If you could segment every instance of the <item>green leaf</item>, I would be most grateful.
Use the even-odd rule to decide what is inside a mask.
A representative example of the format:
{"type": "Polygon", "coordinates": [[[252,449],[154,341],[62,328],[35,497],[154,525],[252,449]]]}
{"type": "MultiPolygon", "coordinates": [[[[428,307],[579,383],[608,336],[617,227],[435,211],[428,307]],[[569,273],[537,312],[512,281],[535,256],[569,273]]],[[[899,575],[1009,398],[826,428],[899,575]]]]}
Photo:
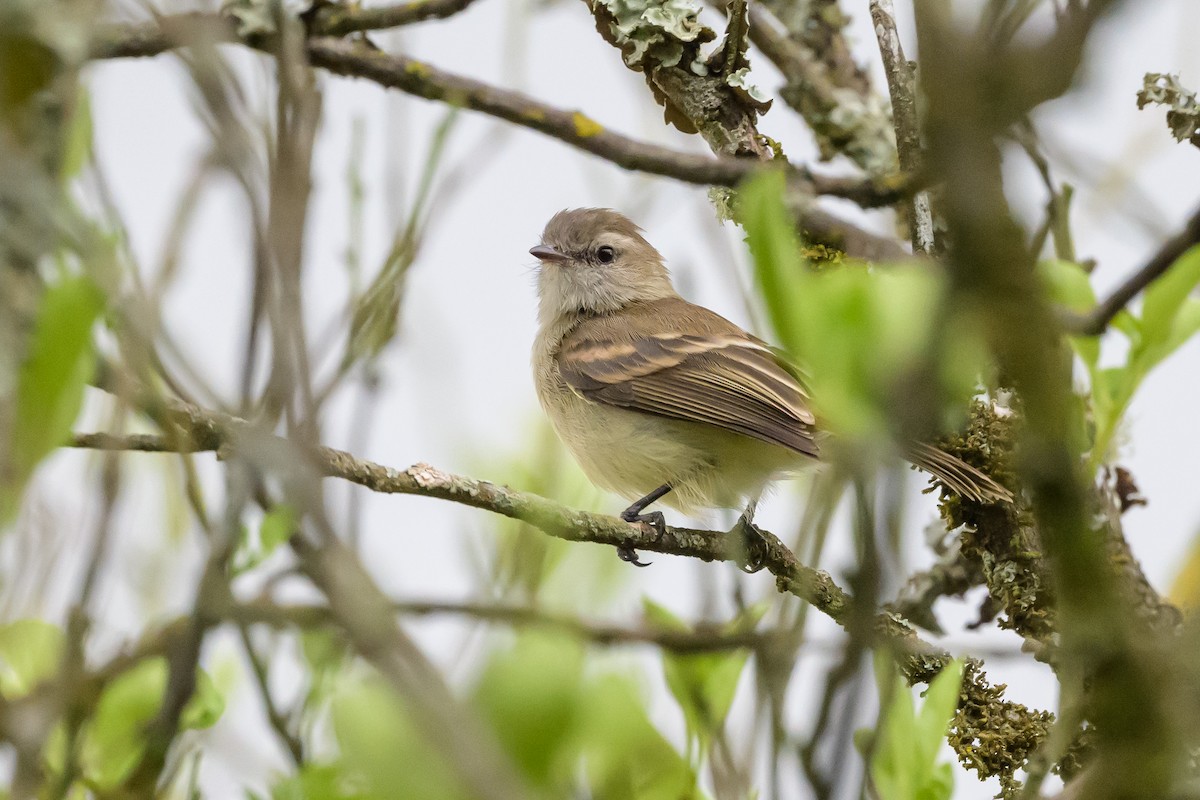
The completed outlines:
{"type": "MultiPolygon", "coordinates": [[[[1141,326],[1146,348],[1150,348],[1167,343],[1178,312],[1188,296],[1200,282],[1200,245],[1187,251],[1161,276],[1149,285],[1144,293],[1141,318],[1141,326]]],[[[1168,355],[1166,350],[1156,361],[1168,355]]]]}
{"type": "Polygon", "coordinates": [[[755,177],[743,185],[738,194],[738,214],[747,234],[746,240],[754,261],[755,273],[770,321],[783,346],[794,354],[803,352],[804,328],[802,316],[795,300],[803,296],[807,275],[793,223],[782,201],[785,179],[780,172],[768,172],[755,177]]]}
{"type": "Polygon", "coordinates": [[[954,660],[941,671],[930,684],[924,696],[925,701],[917,720],[918,724],[917,739],[923,748],[922,755],[927,757],[931,763],[935,760],[950,723],[958,706],[964,666],[962,661],[954,660]]]}
{"type": "Polygon", "coordinates": [[[377,678],[345,678],[331,698],[330,709],[334,732],[348,773],[361,783],[371,796],[383,800],[402,797],[406,800],[465,800],[466,794],[456,776],[444,759],[414,725],[408,712],[393,692],[377,678]]]}
{"type": "Polygon", "coordinates": [[[293,508],[287,505],[280,505],[271,509],[263,518],[259,531],[259,539],[262,558],[266,557],[273,553],[280,545],[286,543],[295,530],[298,523],[297,515],[293,508]]]}
{"type": "MultiPolygon", "coordinates": [[[[733,702],[741,674],[748,658],[748,652],[744,650],[725,652],[689,654],[666,653],[662,655],[664,674],[668,687],[682,710],[690,734],[705,745],[721,728],[733,702]]],[[[688,631],[689,627],[663,607],[644,598],[644,612],[649,623],[665,630],[688,631]]]]}
{"type": "Polygon", "coordinates": [[[481,675],[474,693],[474,701],[494,729],[500,742],[533,785],[549,787],[569,781],[579,746],[578,726],[583,696],[583,651],[578,642],[564,637],[528,633],[520,636],[511,650],[496,653],[481,675]]]}
{"type": "Polygon", "coordinates": [[[1194,298],[1187,298],[1177,311],[1164,347],[1167,353],[1172,353],[1187,342],[1200,331],[1200,299],[1194,298]]]}
{"type": "Polygon", "coordinates": [[[207,671],[197,670],[195,690],[181,713],[180,726],[186,729],[204,729],[212,726],[219,720],[225,709],[224,697],[207,671]]]}
{"type": "MultiPolygon", "coordinates": [[[[950,764],[937,764],[939,752],[956,709],[964,666],[957,660],[945,667],[929,687],[924,705],[919,712],[915,711],[911,690],[884,654],[876,658],[876,676],[887,707],[881,711],[880,723],[871,746],[870,777],[880,800],[949,800],[953,791],[953,775],[950,764]]],[[[855,741],[864,748],[870,737],[858,736],[855,741]]]]}
{"type": "MultiPolygon", "coordinates": [[[[159,712],[167,685],[168,669],[165,658],[157,657],[140,662],[111,681],[104,689],[86,729],[80,761],[86,777],[100,787],[111,788],[123,781],[138,762],[144,750],[146,726],[159,712]]],[[[223,712],[224,703],[211,680],[203,670],[197,670],[195,691],[182,711],[180,722],[181,728],[201,728],[213,725],[223,712]]]]}
{"type": "Polygon", "coordinates": [[[64,641],[63,631],[55,625],[36,619],[24,619],[0,626],[0,694],[9,699],[25,695],[39,683],[52,676],[59,667],[64,641]]]}
{"type": "MultiPolygon", "coordinates": [[[[1051,300],[1058,305],[1080,313],[1090,311],[1096,304],[1095,294],[1088,273],[1079,264],[1061,260],[1041,261],[1037,266],[1038,274],[1051,300]]],[[[1070,344],[1076,353],[1084,362],[1090,373],[1094,372],[1098,365],[1100,353],[1100,337],[1086,336],[1084,337],[1069,337],[1070,344]]]]}
{"type": "Polygon", "coordinates": [[[698,789],[696,772],[650,722],[636,688],[631,681],[615,676],[604,676],[590,683],[586,697],[585,764],[590,792],[579,794],[601,800],[698,800],[705,795],[698,789]]]}
{"type": "Polygon", "coordinates": [[[271,800],[368,800],[369,795],[365,794],[339,763],[325,764],[305,763],[296,775],[289,776],[277,782],[271,789],[271,800]]]}
{"type": "Polygon", "coordinates": [[[286,505],[275,506],[265,514],[260,524],[257,537],[252,537],[244,526],[240,529],[239,544],[233,560],[232,570],[235,575],[239,575],[258,566],[271,556],[278,547],[287,541],[298,526],[298,518],[293,508],[286,505]]]}
{"type": "Polygon", "coordinates": [[[901,398],[910,396],[914,374],[924,375],[934,364],[938,364],[936,391],[941,419],[953,419],[972,395],[983,371],[990,369],[985,346],[976,325],[964,316],[936,332],[931,322],[943,316],[944,277],[922,265],[903,263],[876,270],[860,262],[846,261],[834,269],[813,270],[806,262],[794,232],[794,224],[783,204],[783,179],[770,173],[750,181],[741,192],[737,216],[745,227],[760,292],[778,341],[811,375],[813,406],[824,427],[836,432],[842,444],[851,446],[887,439],[901,398]]]}
{"type": "Polygon", "coordinates": [[[85,775],[101,787],[113,787],[120,783],[138,762],[143,751],[145,726],[159,711],[166,682],[166,664],[164,659],[158,658],[141,662],[111,682],[101,696],[86,734],[81,759],[85,775]]]}
{"type": "Polygon", "coordinates": [[[1062,260],[1041,261],[1037,266],[1038,275],[1052,302],[1077,312],[1087,312],[1096,305],[1096,298],[1088,273],[1078,264],[1062,260]]]}
{"type": "Polygon", "coordinates": [[[69,277],[47,288],[42,297],[28,351],[19,373],[13,424],[11,457],[16,474],[16,482],[0,489],[0,520],[14,511],[21,488],[39,462],[52,450],[66,442],[82,404],[85,387],[95,367],[91,333],[94,323],[103,308],[103,297],[93,282],[84,277],[69,277]]]}

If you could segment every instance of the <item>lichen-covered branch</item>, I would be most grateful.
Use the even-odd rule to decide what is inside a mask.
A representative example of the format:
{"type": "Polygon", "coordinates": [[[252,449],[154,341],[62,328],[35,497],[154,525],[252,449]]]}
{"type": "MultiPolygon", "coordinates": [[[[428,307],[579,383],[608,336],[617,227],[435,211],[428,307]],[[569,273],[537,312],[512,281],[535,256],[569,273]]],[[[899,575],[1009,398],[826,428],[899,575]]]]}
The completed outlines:
{"type": "Polygon", "coordinates": [[[750,15],[750,33],[753,44],[778,67],[786,80],[779,96],[803,118],[813,132],[823,160],[842,153],[870,174],[883,175],[896,170],[897,159],[891,118],[885,101],[872,89],[868,76],[853,59],[842,32],[843,17],[832,3],[769,3],[752,5],[750,15]],[[776,15],[788,19],[790,24],[782,26],[776,15]]]}
{"type": "MultiPolygon", "coordinates": [[[[309,39],[306,47],[311,64],[339,75],[367,79],[421,98],[462,106],[547,135],[627,169],[645,172],[701,185],[733,186],[765,166],[760,161],[720,155],[715,158],[643,142],[610,130],[580,111],[555,108],[526,95],[437,69],[427,63],[396,54],[388,54],[360,43],[323,36],[309,39]]],[[[183,15],[141,25],[110,27],[99,33],[91,49],[93,58],[150,57],[204,38],[265,47],[267,42],[239,37],[232,21],[210,15],[183,15]]],[[[894,174],[865,179],[822,176],[781,163],[791,174],[792,183],[807,194],[841,197],[866,208],[893,204],[911,191],[910,182],[894,174]]]]}
{"type": "MultiPolygon", "coordinates": [[[[614,517],[570,509],[545,498],[418,464],[403,470],[386,467],[331,448],[307,449],[279,439],[273,444],[295,449],[290,461],[301,459],[322,475],[343,479],[382,493],[410,494],[443,499],[521,520],[550,535],[570,541],[589,542],[747,565],[746,543],[742,537],[725,532],[668,527],[662,536],[648,525],[633,525],[614,517]]],[[[977,668],[963,687],[965,709],[961,721],[964,760],[980,738],[1002,748],[1005,737],[1039,740],[1051,716],[1002,699],[1000,687],[992,687],[977,668]]],[[[184,404],[175,404],[162,415],[179,433],[153,446],[143,436],[129,440],[139,450],[167,451],[174,445],[189,451],[216,451],[226,458],[239,453],[239,447],[262,447],[265,439],[246,422],[184,404]]],[[[775,577],[778,590],[802,598],[843,626],[850,624],[851,598],[824,572],[802,565],[782,541],[765,530],[752,560],[775,577]]],[[[344,605],[334,611],[341,625],[362,616],[379,617],[386,601],[376,596],[369,615],[353,606],[366,601],[352,597],[345,585],[362,579],[361,566],[335,542],[313,544],[295,540],[297,551],[309,565],[306,570],[329,594],[331,606],[336,595],[344,605]],[[333,556],[317,556],[332,547],[333,556]]],[[[912,628],[897,617],[886,613],[877,616],[873,634],[892,651],[909,681],[928,683],[950,660],[950,654],[921,640],[912,628]]],[[[372,628],[352,632],[367,657],[391,658],[381,640],[392,638],[393,624],[375,621],[372,628]]],[[[95,442],[114,449],[121,439],[79,433],[72,443],[83,447],[95,442]]],[[[1022,765],[1017,760],[1004,767],[1012,772],[1022,765]]],[[[401,668],[384,660],[380,670],[401,668]]]]}
{"type": "Polygon", "coordinates": [[[1195,146],[1200,148],[1200,105],[1197,101],[1196,93],[1181,84],[1177,75],[1154,73],[1145,75],[1143,88],[1137,94],[1138,109],[1142,109],[1151,104],[1167,106],[1166,122],[1174,138],[1180,142],[1186,141],[1195,146]]]}
{"type": "Polygon", "coordinates": [[[656,100],[664,107],[666,121],[686,133],[699,133],[715,154],[768,161],[780,155],[757,130],[757,116],[771,104],[747,82],[748,68],[735,64],[724,64],[724,51],[718,50],[707,60],[701,53],[701,46],[715,38],[716,34],[699,22],[699,7],[684,1],[667,6],[642,2],[622,3],[611,0],[585,0],[602,37],[621,51],[625,66],[643,74],[656,100]]]}

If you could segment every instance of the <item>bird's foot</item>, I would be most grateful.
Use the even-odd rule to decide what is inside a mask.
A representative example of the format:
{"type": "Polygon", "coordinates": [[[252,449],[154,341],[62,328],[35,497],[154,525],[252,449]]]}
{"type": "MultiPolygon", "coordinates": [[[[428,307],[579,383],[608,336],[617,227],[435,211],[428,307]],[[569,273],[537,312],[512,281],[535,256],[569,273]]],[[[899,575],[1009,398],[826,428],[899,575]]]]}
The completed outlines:
{"type": "Polygon", "coordinates": [[[761,529],[752,522],[753,507],[746,510],[739,518],[729,533],[741,537],[739,544],[741,550],[738,561],[740,569],[748,574],[756,573],[762,569],[767,555],[767,540],[761,529]]]}
{"type": "MultiPolygon", "coordinates": [[[[655,530],[654,543],[660,541],[666,535],[666,525],[664,515],[658,511],[641,514],[633,506],[620,514],[622,520],[632,524],[646,524],[655,530]]],[[[641,561],[635,549],[627,544],[617,547],[618,555],[621,560],[639,567],[649,566],[651,562],[645,562],[641,561]]]]}

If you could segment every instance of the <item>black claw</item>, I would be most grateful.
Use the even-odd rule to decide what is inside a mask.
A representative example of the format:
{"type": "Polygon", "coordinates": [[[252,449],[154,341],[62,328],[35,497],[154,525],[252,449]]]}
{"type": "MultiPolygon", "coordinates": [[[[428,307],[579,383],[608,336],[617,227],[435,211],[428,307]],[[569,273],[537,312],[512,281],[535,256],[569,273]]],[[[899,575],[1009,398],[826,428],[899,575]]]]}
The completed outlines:
{"type": "MultiPolygon", "coordinates": [[[[657,543],[665,536],[667,527],[662,513],[657,511],[645,513],[640,513],[649,505],[671,491],[670,485],[664,484],[631,505],[620,514],[620,518],[624,521],[631,524],[646,524],[652,527],[656,534],[653,541],[657,543]]],[[[636,552],[631,546],[618,546],[618,555],[622,560],[640,567],[648,566],[650,562],[640,562],[636,552]]]]}
{"type": "Polygon", "coordinates": [[[623,561],[632,564],[637,567],[645,567],[650,566],[652,562],[644,562],[640,561],[638,554],[632,547],[626,546],[618,546],[617,551],[618,557],[623,561]]]}
{"type": "Polygon", "coordinates": [[[748,575],[762,570],[767,553],[766,539],[761,530],[743,514],[738,520],[731,533],[738,532],[742,537],[745,556],[745,560],[739,564],[739,568],[748,575]]]}
{"type": "Polygon", "coordinates": [[[642,523],[647,524],[655,530],[656,534],[655,541],[660,541],[666,534],[666,527],[665,518],[662,512],[657,511],[640,514],[630,509],[621,513],[621,519],[632,524],[638,524],[642,523]]]}

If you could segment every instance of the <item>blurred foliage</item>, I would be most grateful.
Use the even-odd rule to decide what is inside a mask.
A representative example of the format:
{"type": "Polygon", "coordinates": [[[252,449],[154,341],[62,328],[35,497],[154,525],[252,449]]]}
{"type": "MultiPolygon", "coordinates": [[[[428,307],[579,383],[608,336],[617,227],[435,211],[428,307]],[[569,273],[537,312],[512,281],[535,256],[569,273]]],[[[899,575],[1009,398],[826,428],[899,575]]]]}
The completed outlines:
{"type": "MultiPolygon", "coordinates": [[[[85,786],[97,790],[107,790],[119,786],[141,758],[146,743],[147,725],[159,712],[167,685],[168,671],[165,657],[156,656],[131,662],[128,667],[105,681],[82,723],[82,736],[73,754],[67,754],[68,740],[64,722],[56,725],[45,746],[45,769],[52,775],[62,775],[70,757],[78,780],[85,786]]],[[[63,658],[66,639],[62,628],[40,620],[24,619],[0,626],[0,691],[7,701],[25,697],[54,681],[63,658]]],[[[181,729],[201,729],[211,727],[224,714],[225,700],[206,671],[198,670],[195,690],[186,705],[180,719],[181,729]]],[[[55,692],[69,692],[65,687],[58,687],[55,692]]]]}
{"type": "Polygon", "coordinates": [[[78,62],[90,13],[82,5],[65,0],[45,3],[15,2],[0,4],[0,294],[4,299],[4,313],[0,315],[0,527],[15,515],[27,481],[42,458],[64,442],[81,404],[84,384],[92,369],[92,326],[104,308],[103,282],[111,276],[103,263],[112,256],[101,230],[80,211],[68,188],[90,159],[92,132],[90,105],[86,91],[78,86],[74,65],[78,62]]]}
{"type": "MultiPolygon", "coordinates": [[[[696,774],[650,723],[634,681],[611,674],[593,674],[585,665],[584,649],[576,639],[537,633],[518,634],[511,646],[492,650],[470,693],[472,703],[538,797],[590,796],[599,800],[679,800],[704,797],[696,787],[696,774]]],[[[322,766],[320,773],[284,778],[273,791],[272,797],[346,798],[451,800],[468,796],[451,766],[431,746],[414,724],[402,701],[373,675],[352,669],[343,675],[331,701],[331,713],[340,759],[322,766]]]]}
{"type": "Polygon", "coordinates": [[[885,440],[897,432],[908,407],[932,399],[936,405],[935,416],[945,428],[963,421],[963,410],[989,368],[984,344],[978,331],[964,318],[953,314],[944,327],[934,328],[945,299],[946,286],[939,272],[921,264],[872,265],[843,260],[837,268],[811,269],[783,200],[783,175],[772,173],[755,178],[740,191],[739,219],[747,230],[747,242],[754,260],[755,276],[772,327],[783,347],[801,363],[821,425],[836,434],[844,446],[853,441],[857,446],[885,440]],[[919,380],[933,365],[932,381],[919,380]],[[920,385],[924,394],[913,393],[920,385]]]}
{"type": "MultiPolygon", "coordinates": [[[[731,708],[739,681],[749,656],[748,651],[736,651],[697,654],[664,653],[662,657],[664,674],[668,687],[684,715],[689,737],[690,749],[699,748],[699,752],[707,752],[714,735],[719,733],[731,708]]],[[[643,603],[647,622],[664,630],[684,632],[691,630],[688,625],[664,607],[644,598],[643,603]]],[[[719,629],[723,633],[751,631],[767,610],[767,604],[761,603],[747,609],[736,618],[719,629]]]]}
{"type": "Polygon", "coordinates": [[[868,767],[871,783],[879,800],[949,800],[954,789],[953,764],[939,761],[939,755],[944,751],[948,729],[956,711],[963,674],[963,662],[955,661],[942,670],[930,684],[919,712],[914,709],[913,691],[886,656],[877,655],[875,665],[880,696],[886,700],[876,731],[858,731],[856,740],[869,761],[868,767]]]}
{"type": "MultiPolygon", "coordinates": [[[[600,607],[612,599],[629,575],[622,562],[612,557],[607,548],[581,547],[550,537],[525,522],[504,518],[488,521],[488,530],[476,555],[478,579],[501,597],[515,597],[547,608],[569,612],[600,607]]],[[[524,441],[529,443],[524,449],[509,453],[495,453],[471,468],[474,474],[497,476],[510,485],[582,510],[602,510],[604,494],[591,484],[565,449],[543,415],[528,423],[524,441]]]]}
{"type": "MultiPolygon", "coordinates": [[[[1124,309],[1113,320],[1112,327],[1125,337],[1128,345],[1122,365],[1102,366],[1100,338],[1094,337],[1069,337],[1072,347],[1086,368],[1090,381],[1090,403],[1094,428],[1091,444],[1090,464],[1093,470],[1113,459],[1111,449],[1122,419],[1137,391],[1152,370],[1200,331],[1200,298],[1189,296],[1200,283],[1200,246],[1183,254],[1165,273],[1144,291],[1140,314],[1124,309]]],[[[1080,313],[1094,308],[1096,300],[1087,272],[1079,265],[1058,260],[1040,264],[1041,275],[1053,299],[1064,307],[1080,313]]]]}
{"type": "Polygon", "coordinates": [[[231,570],[234,575],[249,571],[261,565],[284,545],[297,528],[299,518],[295,510],[288,504],[278,504],[265,513],[255,533],[246,528],[242,529],[239,544],[232,559],[231,570]]]}
{"type": "MultiPolygon", "coordinates": [[[[371,363],[397,333],[400,310],[407,283],[407,273],[417,257],[422,239],[429,220],[428,205],[445,149],[458,117],[458,109],[450,109],[433,131],[419,179],[417,192],[404,223],[397,229],[387,256],[370,285],[353,299],[349,335],[342,365],[343,371],[360,362],[371,363]]],[[[352,279],[358,278],[352,271],[352,279]]]]}
{"type": "Polygon", "coordinates": [[[92,327],[103,308],[103,297],[93,282],[85,277],[68,277],[47,287],[43,295],[25,358],[19,374],[10,454],[12,471],[0,487],[0,524],[14,513],[24,485],[41,459],[66,442],[82,405],[84,390],[96,367],[92,339],[92,327]]]}

